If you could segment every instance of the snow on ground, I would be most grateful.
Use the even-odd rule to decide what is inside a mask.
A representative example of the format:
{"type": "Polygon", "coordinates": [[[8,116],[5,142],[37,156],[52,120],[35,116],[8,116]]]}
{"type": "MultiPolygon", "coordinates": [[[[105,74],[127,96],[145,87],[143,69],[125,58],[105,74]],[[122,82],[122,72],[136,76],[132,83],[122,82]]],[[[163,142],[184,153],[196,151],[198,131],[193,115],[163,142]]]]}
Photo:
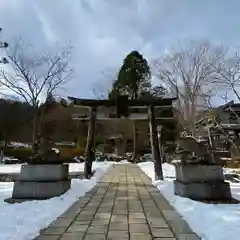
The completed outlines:
{"type": "MultiPolygon", "coordinates": [[[[21,167],[22,164],[0,164],[0,174],[3,173],[20,173],[21,167]]],[[[84,163],[70,163],[69,166],[69,172],[80,172],[84,170],[84,163]]],[[[94,163],[93,167],[96,168],[99,166],[101,166],[104,164],[101,162],[94,162],[94,163]]]]}
{"type": "MultiPolygon", "coordinates": [[[[203,240],[224,240],[228,239],[235,240],[239,240],[240,230],[240,204],[206,204],[198,202],[185,198],[180,197],[174,195],[173,188],[173,180],[175,176],[174,166],[166,163],[163,164],[164,181],[153,181],[153,182],[166,198],[182,216],[189,224],[193,231],[197,233],[203,240]]],[[[142,163],[138,164],[141,169],[152,179],[154,179],[154,168],[153,163],[142,163]]],[[[240,200],[240,183],[230,183],[233,196],[234,197],[240,200]]]]}
{"type": "Polygon", "coordinates": [[[21,164],[0,164],[0,174],[3,173],[19,173],[21,168],[21,164]]]}
{"type": "Polygon", "coordinates": [[[123,164],[132,164],[126,159],[122,160],[118,163],[123,164]]]}
{"type": "MultiPolygon", "coordinates": [[[[0,240],[30,240],[37,236],[39,232],[39,230],[46,227],[54,220],[65,211],[76,201],[94,186],[112,164],[112,162],[102,162],[100,163],[94,162],[93,167],[96,171],[94,177],[89,180],[85,180],[73,179],[71,185],[71,189],[61,196],[42,201],[31,201],[22,203],[10,204],[4,202],[4,199],[11,197],[13,186],[13,182],[0,182],[0,217],[1,221],[0,228],[0,240]]],[[[8,166],[0,165],[0,172],[20,172],[20,165],[8,166]]],[[[84,164],[70,164],[70,171],[82,171],[84,164]]]]}
{"type": "MultiPolygon", "coordinates": [[[[0,164],[0,174],[3,173],[20,173],[21,168],[21,164],[0,164]]],[[[80,172],[84,171],[84,163],[70,163],[69,166],[69,172],[80,172]]],[[[110,163],[106,161],[104,162],[94,162],[93,167],[93,169],[98,168],[99,165],[100,167],[104,164],[110,163]]],[[[122,160],[118,163],[123,164],[130,163],[126,160],[122,160]]],[[[116,161],[115,164],[117,164],[116,161]]]]}

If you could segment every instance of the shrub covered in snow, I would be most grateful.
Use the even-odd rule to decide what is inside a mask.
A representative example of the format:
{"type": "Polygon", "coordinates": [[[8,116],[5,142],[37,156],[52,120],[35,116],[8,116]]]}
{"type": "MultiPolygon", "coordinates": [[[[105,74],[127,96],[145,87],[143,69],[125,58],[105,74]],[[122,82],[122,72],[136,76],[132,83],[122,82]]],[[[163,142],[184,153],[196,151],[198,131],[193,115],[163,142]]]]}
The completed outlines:
{"type": "Polygon", "coordinates": [[[18,159],[23,162],[25,162],[31,157],[33,152],[31,148],[7,148],[5,151],[5,155],[13,157],[18,159]]]}

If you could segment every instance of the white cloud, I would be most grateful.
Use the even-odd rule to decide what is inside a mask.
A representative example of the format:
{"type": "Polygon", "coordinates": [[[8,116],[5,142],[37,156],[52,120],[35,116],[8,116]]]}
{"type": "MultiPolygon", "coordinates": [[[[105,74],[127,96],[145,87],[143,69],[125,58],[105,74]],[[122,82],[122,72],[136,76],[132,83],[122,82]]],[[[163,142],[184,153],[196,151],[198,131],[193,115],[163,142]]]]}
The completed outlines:
{"type": "Polygon", "coordinates": [[[155,0],[52,0],[0,0],[0,22],[3,29],[3,37],[11,43],[15,36],[23,35],[24,40],[35,44],[40,52],[44,47],[53,45],[55,41],[64,42],[71,42],[74,47],[73,56],[73,65],[75,72],[75,77],[72,82],[68,84],[66,94],[76,96],[91,97],[95,82],[101,79],[100,72],[108,68],[118,68],[126,54],[134,49],[138,50],[149,60],[162,54],[172,44],[184,38],[207,38],[213,41],[229,44],[235,44],[239,42],[239,34],[237,29],[240,18],[237,10],[240,4],[237,0],[232,0],[231,4],[224,0],[199,1],[185,0],[171,0],[165,1],[155,0]]]}

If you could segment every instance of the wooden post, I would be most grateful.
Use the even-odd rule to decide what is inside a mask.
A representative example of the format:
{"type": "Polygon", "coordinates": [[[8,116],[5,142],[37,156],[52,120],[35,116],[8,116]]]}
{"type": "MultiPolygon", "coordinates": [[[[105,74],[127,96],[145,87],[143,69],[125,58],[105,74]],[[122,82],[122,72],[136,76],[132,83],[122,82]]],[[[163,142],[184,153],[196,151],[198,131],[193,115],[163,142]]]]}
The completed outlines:
{"type": "Polygon", "coordinates": [[[94,160],[95,156],[94,135],[95,131],[96,115],[96,107],[91,107],[90,110],[89,123],[87,140],[85,152],[85,160],[84,173],[84,177],[85,179],[89,179],[91,177],[92,171],[92,163],[94,160]]]}
{"type": "Polygon", "coordinates": [[[161,138],[162,127],[163,126],[159,125],[157,127],[157,131],[158,141],[160,155],[161,161],[161,163],[167,162],[166,161],[162,145],[161,138]]]}
{"type": "Polygon", "coordinates": [[[148,109],[149,120],[150,138],[152,151],[152,155],[154,164],[155,176],[155,180],[163,180],[163,175],[161,162],[161,158],[159,148],[158,138],[157,133],[155,115],[155,111],[154,107],[150,105],[148,109]]]}

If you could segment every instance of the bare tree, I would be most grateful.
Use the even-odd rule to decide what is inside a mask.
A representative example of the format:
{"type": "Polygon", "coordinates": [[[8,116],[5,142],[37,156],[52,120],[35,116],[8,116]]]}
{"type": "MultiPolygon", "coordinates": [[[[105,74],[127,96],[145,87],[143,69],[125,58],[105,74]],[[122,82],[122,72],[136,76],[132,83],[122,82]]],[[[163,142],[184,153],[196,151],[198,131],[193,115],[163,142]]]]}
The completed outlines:
{"type": "MultiPolygon", "coordinates": [[[[0,50],[6,49],[8,47],[8,43],[7,42],[1,41],[1,38],[0,40],[0,50]]],[[[0,64],[7,64],[8,62],[5,56],[0,56],[0,64]]],[[[0,30],[0,34],[1,36],[2,29],[1,27],[0,30]]],[[[0,53],[2,52],[4,51],[0,51],[0,53]]]]}
{"type": "Polygon", "coordinates": [[[54,94],[60,88],[71,78],[72,70],[69,65],[70,61],[70,48],[68,47],[62,51],[58,51],[51,53],[34,54],[35,49],[29,45],[24,45],[23,41],[17,41],[15,45],[9,47],[9,51],[6,52],[6,57],[9,63],[5,67],[0,69],[0,83],[4,89],[8,89],[11,93],[16,95],[24,101],[29,103],[34,109],[33,132],[33,144],[35,143],[36,137],[38,131],[39,125],[39,108],[40,102],[45,102],[49,96],[54,94]]]}
{"type": "Polygon", "coordinates": [[[94,84],[93,93],[97,99],[108,99],[109,89],[111,89],[113,83],[116,78],[116,71],[112,69],[106,69],[100,73],[100,79],[96,82],[94,84]]]}
{"type": "Polygon", "coordinates": [[[167,88],[171,91],[178,97],[177,106],[183,116],[184,122],[183,124],[193,136],[196,134],[196,116],[199,105],[204,105],[203,101],[200,96],[208,94],[214,90],[214,84],[212,84],[217,72],[215,66],[218,66],[220,62],[222,62],[227,51],[221,46],[214,47],[208,42],[203,42],[191,41],[184,44],[180,44],[177,48],[173,48],[167,55],[155,61],[154,63],[152,72],[162,81],[163,81],[167,88]]]}
{"type": "Polygon", "coordinates": [[[220,85],[219,86],[219,89],[222,90],[222,88],[225,92],[227,90],[233,93],[238,100],[239,102],[240,100],[240,95],[238,90],[240,86],[240,58],[238,53],[236,53],[235,57],[232,57],[219,64],[218,66],[215,66],[218,74],[216,77],[216,84],[220,85]]]}
{"type": "MultiPolygon", "coordinates": [[[[235,142],[230,135],[228,130],[226,131],[223,126],[223,125],[220,120],[216,120],[220,117],[217,113],[216,115],[216,108],[213,107],[211,103],[211,99],[210,98],[206,98],[204,100],[207,108],[210,112],[209,113],[205,118],[208,119],[208,133],[210,141],[209,141],[211,146],[212,145],[211,140],[211,132],[210,128],[215,127],[224,137],[226,142],[229,142],[232,147],[237,155],[238,157],[240,153],[240,149],[239,146],[235,142]]],[[[231,105],[231,101],[230,103],[227,96],[227,92],[225,95],[220,96],[225,102],[229,110],[236,118],[238,123],[240,122],[239,116],[234,110],[231,105]]]]}

